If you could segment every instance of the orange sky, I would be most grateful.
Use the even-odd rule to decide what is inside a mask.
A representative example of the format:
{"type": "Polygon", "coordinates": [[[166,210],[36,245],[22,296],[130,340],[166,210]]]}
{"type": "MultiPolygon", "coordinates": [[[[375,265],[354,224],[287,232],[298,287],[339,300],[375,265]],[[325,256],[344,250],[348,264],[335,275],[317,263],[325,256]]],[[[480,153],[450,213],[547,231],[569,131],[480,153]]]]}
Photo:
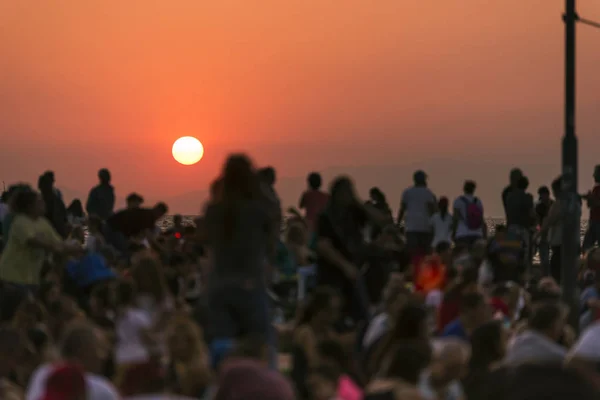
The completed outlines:
{"type": "MultiPolygon", "coordinates": [[[[247,150],[259,164],[275,164],[281,176],[300,176],[310,170],[349,165],[397,165],[422,159],[478,157],[503,161],[509,166],[534,156],[559,159],[558,146],[563,127],[563,26],[560,19],[565,2],[558,0],[508,0],[491,2],[478,0],[343,0],[218,0],[114,0],[92,1],[54,0],[0,1],[0,134],[2,138],[1,179],[8,183],[18,180],[34,181],[43,170],[55,169],[59,185],[84,193],[95,183],[98,167],[110,167],[120,196],[134,189],[154,198],[161,194],[172,196],[206,187],[229,151],[247,150]],[[205,144],[205,160],[193,167],[178,166],[169,154],[174,139],[184,135],[195,135],[205,144]]],[[[600,73],[600,31],[580,25],[578,29],[578,130],[584,169],[595,162],[592,150],[600,147],[600,73]]],[[[600,1],[580,0],[580,15],[600,21],[600,1]]]]}

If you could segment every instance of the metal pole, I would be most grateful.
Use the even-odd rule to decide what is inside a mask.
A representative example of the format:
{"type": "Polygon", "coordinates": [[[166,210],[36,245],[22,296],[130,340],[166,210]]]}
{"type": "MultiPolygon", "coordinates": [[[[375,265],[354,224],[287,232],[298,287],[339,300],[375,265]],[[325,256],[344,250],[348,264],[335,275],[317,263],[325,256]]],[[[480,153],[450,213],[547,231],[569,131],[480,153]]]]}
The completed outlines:
{"type": "Polygon", "coordinates": [[[578,146],[575,131],[575,123],[576,99],[575,94],[576,84],[575,79],[576,51],[576,0],[566,0],[566,11],[564,17],[565,29],[565,134],[562,142],[563,210],[562,267],[562,272],[561,276],[563,299],[571,308],[571,324],[577,329],[577,308],[572,308],[577,306],[576,292],[580,241],[580,226],[581,208],[577,190],[578,172],[578,146]]]}

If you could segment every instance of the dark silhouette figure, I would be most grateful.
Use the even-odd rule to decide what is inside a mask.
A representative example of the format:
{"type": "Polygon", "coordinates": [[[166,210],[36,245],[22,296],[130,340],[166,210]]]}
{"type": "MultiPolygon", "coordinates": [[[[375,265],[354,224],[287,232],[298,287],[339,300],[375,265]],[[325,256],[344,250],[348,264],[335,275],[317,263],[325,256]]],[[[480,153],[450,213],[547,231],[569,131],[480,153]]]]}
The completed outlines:
{"type": "Polygon", "coordinates": [[[86,210],[89,215],[94,215],[103,220],[108,219],[113,213],[115,201],[114,187],[110,184],[111,180],[111,175],[108,169],[101,169],[98,174],[100,183],[90,191],[86,206],[86,210]]]}
{"type": "Polygon", "coordinates": [[[45,216],[57,232],[64,238],[68,237],[67,218],[67,213],[65,205],[61,198],[57,193],[54,187],[54,174],[50,172],[46,172],[38,179],[38,189],[39,189],[45,204],[45,216]]]}

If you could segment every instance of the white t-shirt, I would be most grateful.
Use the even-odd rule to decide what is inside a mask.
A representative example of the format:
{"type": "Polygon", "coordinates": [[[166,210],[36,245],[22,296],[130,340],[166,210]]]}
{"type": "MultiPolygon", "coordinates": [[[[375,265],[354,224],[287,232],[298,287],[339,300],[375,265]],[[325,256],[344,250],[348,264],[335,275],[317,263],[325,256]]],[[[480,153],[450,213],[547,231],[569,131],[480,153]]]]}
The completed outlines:
{"type": "Polygon", "coordinates": [[[429,204],[435,204],[435,196],[429,188],[425,187],[415,186],[405,190],[402,195],[402,204],[405,205],[405,228],[406,232],[417,232],[426,233],[430,232],[430,221],[429,204]]]}
{"type": "MultiPolygon", "coordinates": [[[[468,195],[464,195],[458,197],[454,202],[453,208],[454,208],[456,214],[458,211],[458,221],[456,234],[456,238],[471,237],[483,237],[483,224],[481,228],[473,230],[469,229],[466,222],[467,214],[467,205],[473,202],[476,196],[468,195]]],[[[480,199],[477,197],[477,202],[481,207],[483,214],[483,205],[480,199]]]]}
{"type": "Polygon", "coordinates": [[[117,341],[115,349],[115,361],[117,365],[145,362],[149,359],[149,353],[143,341],[142,333],[152,327],[152,319],[148,313],[142,310],[133,308],[129,308],[121,317],[117,319],[116,326],[117,341]]]}
{"type": "Polygon", "coordinates": [[[448,213],[443,218],[439,212],[431,217],[430,221],[430,225],[433,231],[434,237],[432,241],[432,247],[435,248],[439,243],[443,242],[452,243],[452,224],[453,220],[451,215],[448,213]]]}
{"type": "Polygon", "coordinates": [[[584,331],[579,340],[575,343],[570,352],[570,355],[584,359],[596,360],[600,360],[600,322],[596,322],[584,331]]]}
{"type": "MultiPolygon", "coordinates": [[[[119,400],[120,396],[114,386],[106,379],[100,376],[88,373],[85,376],[87,387],[87,400],[119,400]]],[[[38,368],[32,375],[27,388],[26,400],[39,400],[44,396],[46,387],[46,381],[53,370],[53,366],[49,364],[45,364],[38,368]]]]}

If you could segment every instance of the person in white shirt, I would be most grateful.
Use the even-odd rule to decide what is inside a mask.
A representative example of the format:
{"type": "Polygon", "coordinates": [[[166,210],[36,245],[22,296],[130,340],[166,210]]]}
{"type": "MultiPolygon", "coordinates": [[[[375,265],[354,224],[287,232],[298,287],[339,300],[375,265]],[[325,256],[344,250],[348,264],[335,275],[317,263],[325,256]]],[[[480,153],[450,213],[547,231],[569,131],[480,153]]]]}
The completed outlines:
{"type": "Polygon", "coordinates": [[[454,239],[457,244],[461,244],[471,248],[476,241],[487,236],[487,228],[485,223],[483,203],[475,195],[476,185],[475,181],[467,180],[464,185],[463,190],[464,194],[456,199],[453,206],[454,210],[453,227],[454,235],[454,239]]]}
{"type": "Polygon", "coordinates": [[[87,400],[119,400],[120,396],[114,386],[106,379],[99,375],[107,355],[107,344],[101,331],[87,321],[77,321],[70,325],[64,335],[61,350],[62,360],[56,364],[45,364],[38,368],[32,375],[27,388],[26,400],[42,400],[46,387],[46,381],[56,368],[62,366],[64,361],[80,365],[85,371],[85,378],[87,389],[87,400]]]}
{"type": "Polygon", "coordinates": [[[430,224],[433,234],[433,240],[431,244],[431,248],[435,249],[438,244],[442,242],[452,243],[452,226],[453,220],[452,215],[448,212],[449,204],[447,197],[441,197],[438,202],[438,211],[430,218],[430,224]]]}
{"type": "Polygon", "coordinates": [[[436,199],[434,194],[427,186],[427,175],[421,170],[415,172],[413,177],[414,185],[403,192],[402,196],[400,209],[397,222],[399,224],[404,220],[407,245],[409,251],[413,254],[424,254],[428,251],[431,244],[431,239],[430,218],[434,214],[436,207],[436,199]]]}

